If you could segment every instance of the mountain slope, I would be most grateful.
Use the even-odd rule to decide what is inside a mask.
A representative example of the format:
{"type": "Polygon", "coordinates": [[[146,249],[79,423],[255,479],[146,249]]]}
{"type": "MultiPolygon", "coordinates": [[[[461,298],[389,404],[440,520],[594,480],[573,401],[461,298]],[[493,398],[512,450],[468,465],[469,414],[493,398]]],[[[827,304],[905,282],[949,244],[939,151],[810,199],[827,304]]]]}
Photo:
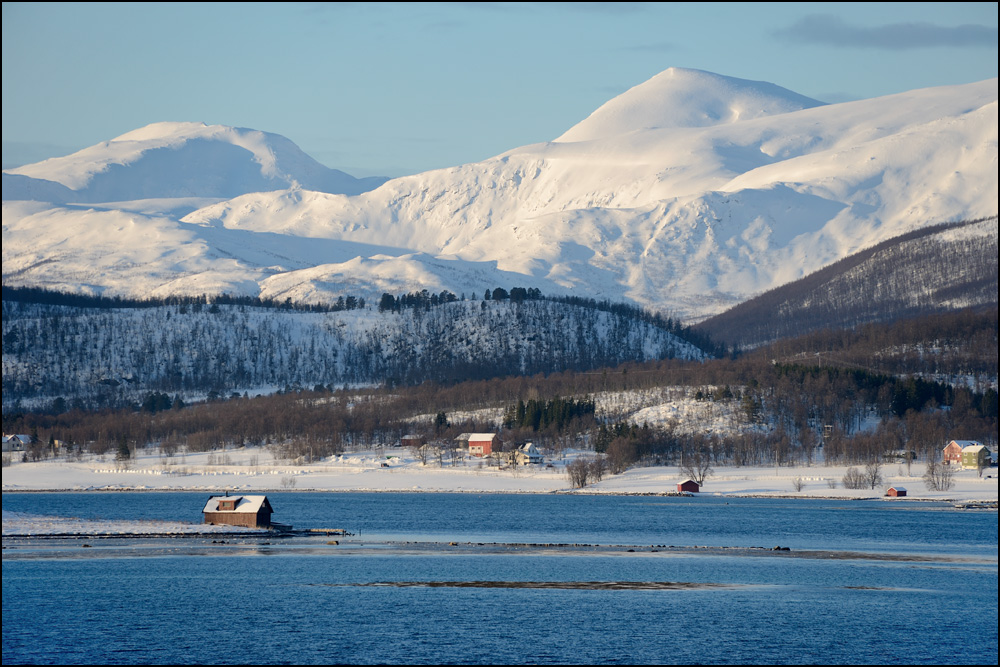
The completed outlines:
{"type": "Polygon", "coordinates": [[[943,225],[918,230],[887,241],[843,259],[802,279],[782,286],[742,303],[723,313],[703,321],[698,327],[717,341],[729,345],[746,348],[825,328],[836,329],[851,328],[866,322],[889,322],[902,318],[948,310],[996,306],[998,302],[998,232],[997,217],[984,220],[943,225]]]}
{"type": "Polygon", "coordinates": [[[773,85],[690,70],[671,69],[610,101],[555,141],[518,148],[486,161],[394,179],[369,192],[350,197],[300,188],[247,193],[224,201],[118,203],[112,206],[44,206],[27,202],[4,202],[3,281],[137,295],[223,291],[297,300],[332,300],[344,292],[377,298],[382,291],[439,290],[474,293],[496,286],[531,285],[548,294],[575,294],[630,302],[698,320],[895,236],[936,223],[997,214],[997,80],[925,90],[843,104],[823,105],[773,85]],[[138,258],[128,245],[112,249],[112,239],[144,229],[150,249],[138,258]],[[79,243],[67,231],[84,220],[97,244],[79,243]]]}

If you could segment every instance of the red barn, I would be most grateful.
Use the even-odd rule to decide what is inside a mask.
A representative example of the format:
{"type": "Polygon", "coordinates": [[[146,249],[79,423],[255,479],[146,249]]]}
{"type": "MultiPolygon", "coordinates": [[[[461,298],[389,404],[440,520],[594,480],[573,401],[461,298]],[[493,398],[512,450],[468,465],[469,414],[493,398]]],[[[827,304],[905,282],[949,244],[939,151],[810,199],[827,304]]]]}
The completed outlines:
{"type": "Polygon", "coordinates": [[[690,479],[687,479],[677,484],[677,492],[692,492],[696,493],[700,491],[700,485],[696,482],[690,479]]]}
{"type": "Polygon", "coordinates": [[[468,442],[469,452],[470,456],[483,457],[488,456],[495,451],[500,451],[500,440],[498,434],[488,433],[474,433],[469,435],[468,442]]]}
{"type": "Polygon", "coordinates": [[[903,487],[897,486],[895,487],[890,487],[887,492],[887,495],[891,497],[903,497],[907,496],[907,490],[903,487]]]}
{"type": "Polygon", "coordinates": [[[266,528],[271,526],[271,517],[273,510],[266,496],[216,496],[210,497],[203,511],[205,524],[221,524],[255,528],[266,528]]]}

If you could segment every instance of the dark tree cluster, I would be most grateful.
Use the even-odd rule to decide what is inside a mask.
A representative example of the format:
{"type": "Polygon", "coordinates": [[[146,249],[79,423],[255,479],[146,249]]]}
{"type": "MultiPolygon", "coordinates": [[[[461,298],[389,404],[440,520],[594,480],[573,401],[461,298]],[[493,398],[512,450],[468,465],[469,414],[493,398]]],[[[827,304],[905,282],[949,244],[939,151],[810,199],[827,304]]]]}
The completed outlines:
{"type": "Polygon", "coordinates": [[[400,312],[406,309],[419,309],[428,310],[433,307],[454,302],[460,300],[455,294],[446,290],[439,293],[430,293],[425,289],[418,292],[413,292],[395,297],[388,293],[383,293],[378,306],[379,312],[400,312]]]}
{"type": "Polygon", "coordinates": [[[535,432],[551,428],[558,433],[564,432],[574,420],[593,418],[596,407],[594,399],[586,397],[579,399],[557,397],[544,401],[535,399],[519,400],[506,408],[503,419],[503,427],[509,429],[529,429],[535,432]]]}
{"type": "Polygon", "coordinates": [[[289,298],[282,301],[244,295],[219,294],[215,295],[152,297],[140,299],[120,296],[91,295],[56,291],[35,287],[2,286],[3,301],[96,309],[116,309],[159,308],[165,306],[180,306],[198,311],[206,305],[218,312],[218,306],[241,306],[246,307],[291,310],[307,312],[335,312],[365,308],[365,298],[351,296],[340,296],[335,303],[308,303],[294,302],[289,298]]]}

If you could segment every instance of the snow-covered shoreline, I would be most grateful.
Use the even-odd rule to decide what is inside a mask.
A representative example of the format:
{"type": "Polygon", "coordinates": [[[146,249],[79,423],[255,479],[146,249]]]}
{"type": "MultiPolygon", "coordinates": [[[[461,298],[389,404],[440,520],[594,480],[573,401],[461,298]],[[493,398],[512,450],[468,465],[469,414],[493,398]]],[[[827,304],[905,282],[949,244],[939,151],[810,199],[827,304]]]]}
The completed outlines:
{"type": "MultiPolygon", "coordinates": [[[[569,451],[550,457],[544,465],[499,469],[477,459],[466,459],[456,466],[435,461],[422,462],[407,448],[388,448],[344,454],[309,463],[274,460],[267,449],[249,447],[218,452],[190,453],[166,458],[154,453],[140,455],[126,467],[98,458],[75,460],[60,458],[36,462],[17,462],[3,468],[2,493],[59,492],[177,492],[181,491],[210,492],[338,492],[459,493],[661,495],[677,494],[677,484],[686,477],[676,466],[634,467],[619,475],[607,474],[582,488],[573,488],[566,473],[566,463],[593,453],[569,451]]],[[[849,466],[820,464],[792,467],[719,467],[706,479],[700,495],[743,497],[852,499],[884,499],[888,487],[905,487],[908,500],[929,500],[959,503],[995,503],[998,499],[997,469],[987,469],[981,478],[975,470],[957,470],[951,490],[929,491],[923,481],[924,463],[882,465],[883,482],[872,489],[845,489],[841,480],[849,466]]]]}

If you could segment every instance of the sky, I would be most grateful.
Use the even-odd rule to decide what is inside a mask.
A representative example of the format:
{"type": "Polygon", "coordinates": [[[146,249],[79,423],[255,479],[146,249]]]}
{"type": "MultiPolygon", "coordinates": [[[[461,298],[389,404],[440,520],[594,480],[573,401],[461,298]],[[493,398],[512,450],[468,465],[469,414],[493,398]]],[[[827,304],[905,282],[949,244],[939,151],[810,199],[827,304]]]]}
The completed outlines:
{"type": "Polygon", "coordinates": [[[968,83],[997,77],[998,3],[26,3],[2,3],[2,159],[4,169],[67,154],[159,121],[193,121],[251,128],[284,135],[321,163],[358,176],[399,176],[483,160],[513,148],[554,139],[615,96],[672,66],[773,83],[821,101],[838,102],[874,97],[925,87],[968,83]]]}

